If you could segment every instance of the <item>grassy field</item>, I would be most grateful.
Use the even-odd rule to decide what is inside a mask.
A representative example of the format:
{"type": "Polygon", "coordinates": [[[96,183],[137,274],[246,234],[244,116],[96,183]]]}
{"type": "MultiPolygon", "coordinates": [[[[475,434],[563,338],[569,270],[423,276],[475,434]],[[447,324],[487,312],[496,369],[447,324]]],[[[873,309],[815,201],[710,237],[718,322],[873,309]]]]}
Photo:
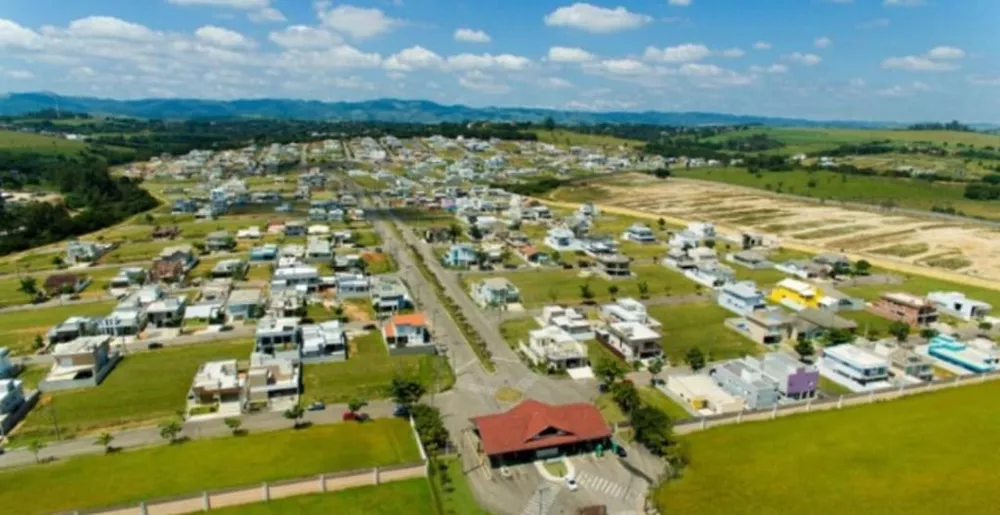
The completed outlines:
{"type": "Polygon", "coordinates": [[[476,470],[464,471],[461,459],[457,458],[438,458],[437,471],[431,477],[431,485],[436,491],[442,503],[442,512],[437,515],[488,515],[488,513],[479,506],[469,486],[465,476],[469,474],[480,473],[476,470]],[[442,484],[441,477],[448,477],[448,484],[442,484]]]}
{"type": "Polygon", "coordinates": [[[622,139],[610,136],[578,133],[562,129],[558,129],[554,131],[540,130],[532,131],[538,138],[541,142],[567,146],[614,146],[625,145],[638,148],[644,146],[643,141],[622,139]]]}
{"type": "Polygon", "coordinates": [[[326,515],[335,513],[342,515],[394,515],[400,513],[411,513],[415,515],[435,515],[435,511],[429,485],[427,480],[419,478],[382,484],[377,486],[364,486],[331,493],[294,497],[238,507],[227,508],[211,511],[217,515],[326,515]]]}
{"type": "Polygon", "coordinates": [[[15,355],[30,353],[36,335],[44,337],[48,330],[54,325],[62,322],[71,316],[103,316],[108,314],[117,303],[110,301],[60,306],[56,307],[18,311],[11,311],[0,313],[0,346],[8,346],[15,355]]]}
{"type": "Polygon", "coordinates": [[[982,202],[963,198],[964,187],[958,184],[930,183],[922,180],[846,175],[829,172],[811,173],[803,170],[783,172],[763,172],[759,178],[742,168],[703,169],[676,170],[675,174],[680,177],[713,181],[809,197],[880,205],[885,202],[892,202],[897,206],[929,211],[934,206],[951,206],[967,215],[988,218],[1000,218],[1000,204],[993,202],[982,202]],[[808,186],[811,179],[815,179],[815,187],[808,186]]]}
{"type": "MultiPolygon", "coordinates": [[[[677,404],[661,392],[648,385],[637,385],[641,400],[646,404],[657,408],[667,414],[672,420],[676,421],[691,418],[690,414],[681,406],[677,404]]],[[[594,403],[601,412],[608,424],[614,424],[627,421],[627,417],[613,399],[610,393],[606,393],[597,398],[594,403]]]]}
{"type": "Polygon", "coordinates": [[[455,380],[453,373],[443,357],[419,356],[404,356],[390,357],[379,333],[373,331],[364,336],[352,339],[350,343],[350,354],[347,362],[307,365],[303,369],[304,397],[305,401],[321,400],[328,402],[346,402],[357,396],[372,399],[390,397],[388,386],[396,373],[417,378],[430,391],[435,383],[436,360],[440,360],[439,379],[442,391],[450,388],[455,380]]]}
{"type": "Polygon", "coordinates": [[[749,354],[758,354],[762,349],[755,343],[739,335],[736,331],[726,328],[723,324],[724,320],[735,316],[715,304],[701,303],[676,306],[655,306],[648,309],[649,315],[663,323],[661,344],[665,354],[674,364],[681,364],[687,351],[694,347],[700,348],[709,360],[734,358],[749,354]]]}
{"type": "Polygon", "coordinates": [[[151,423],[176,416],[175,412],[184,408],[186,395],[198,367],[205,361],[228,359],[248,360],[253,344],[245,339],[227,342],[209,343],[164,349],[127,356],[99,387],[46,394],[35,409],[31,411],[21,427],[14,436],[16,440],[36,438],[51,438],[55,436],[53,424],[53,406],[62,436],[86,433],[105,428],[151,423]]]}
{"type": "Polygon", "coordinates": [[[786,146],[773,152],[787,154],[818,152],[845,144],[855,144],[873,141],[886,140],[902,143],[927,143],[942,147],[946,142],[950,147],[960,143],[979,147],[990,145],[995,146],[1000,145],[1000,135],[950,131],[930,131],[846,129],[802,128],[761,128],[748,131],[735,132],[709,139],[715,141],[720,141],[732,138],[740,138],[756,134],[764,134],[783,142],[786,146]]]}
{"type": "Polygon", "coordinates": [[[869,301],[877,299],[881,293],[894,292],[905,292],[920,296],[924,296],[933,291],[959,291],[974,299],[983,301],[995,306],[1000,306],[1000,290],[981,288],[973,286],[959,285],[949,282],[922,276],[906,276],[904,282],[898,285],[872,285],[845,287],[841,289],[846,293],[860,297],[869,301]]]}
{"type": "Polygon", "coordinates": [[[692,461],[682,478],[658,489],[655,498],[661,512],[697,515],[779,514],[792,513],[877,513],[887,515],[957,513],[996,513],[995,498],[981,493],[995,490],[998,484],[994,461],[984,458],[984,450],[1000,447],[1000,404],[994,402],[1000,392],[1000,383],[993,382],[856,408],[782,418],[775,421],[728,426],[697,433],[686,438],[691,445],[692,461]]]}
{"type": "Polygon", "coordinates": [[[65,154],[74,154],[86,148],[86,144],[80,141],[74,141],[62,138],[12,131],[0,130],[0,150],[65,154]]]}
{"type": "Polygon", "coordinates": [[[193,493],[208,489],[217,489],[347,470],[415,461],[421,459],[408,422],[400,419],[384,419],[362,424],[351,423],[317,426],[300,430],[289,430],[215,439],[196,440],[173,446],[161,446],[118,454],[86,456],[39,466],[32,466],[0,473],[0,505],[20,515],[40,514],[89,507],[136,503],[141,500],[193,493]],[[52,495],[52,484],[60,484],[58,495],[52,495]]]}

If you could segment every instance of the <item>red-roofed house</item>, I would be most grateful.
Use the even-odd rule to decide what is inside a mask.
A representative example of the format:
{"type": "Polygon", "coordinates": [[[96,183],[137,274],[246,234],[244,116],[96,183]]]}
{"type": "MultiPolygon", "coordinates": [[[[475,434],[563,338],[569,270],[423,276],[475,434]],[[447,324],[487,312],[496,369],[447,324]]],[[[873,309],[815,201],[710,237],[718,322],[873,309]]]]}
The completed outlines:
{"type": "Polygon", "coordinates": [[[395,315],[388,323],[383,326],[383,335],[387,344],[391,347],[405,347],[409,345],[428,344],[432,340],[425,316],[419,313],[395,315]]]}
{"type": "Polygon", "coordinates": [[[492,466],[499,466],[506,463],[520,463],[562,455],[568,455],[593,451],[598,444],[609,447],[612,431],[595,406],[584,403],[552,405],[533,400],[525,400],[507,412],[471,418],[481,442],[481,449],[490,459],[492,466]]]}

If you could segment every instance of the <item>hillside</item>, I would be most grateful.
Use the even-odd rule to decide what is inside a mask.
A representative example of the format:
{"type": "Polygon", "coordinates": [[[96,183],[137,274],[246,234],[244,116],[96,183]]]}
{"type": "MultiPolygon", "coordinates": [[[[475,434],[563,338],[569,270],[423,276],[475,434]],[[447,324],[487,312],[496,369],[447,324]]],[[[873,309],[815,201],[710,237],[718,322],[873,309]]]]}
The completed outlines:
{"type": "Polygon", "coordinates": [[[0,130],[0,151],[31,152],[69,155],[78,153],[86,148],[86,144],[79,141],[74,141],[63,138],[39,135],[13,131],[0,130]]]}

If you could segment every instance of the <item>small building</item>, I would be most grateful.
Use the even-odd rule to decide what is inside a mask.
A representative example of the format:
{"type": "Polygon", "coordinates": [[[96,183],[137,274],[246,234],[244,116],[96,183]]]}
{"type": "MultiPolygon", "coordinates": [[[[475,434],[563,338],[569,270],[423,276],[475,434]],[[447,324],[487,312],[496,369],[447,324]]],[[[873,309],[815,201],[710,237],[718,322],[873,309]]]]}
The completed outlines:
{"type": "Polygon", "coordinates": [[[25,400],[23,381],[15,379],[0,379],[0,423],[5,427],[0,427],[0,433],[6,434],[8,421],[7,422],[6,417],[15,413],[21,407],[25,400]]]}
{"type": "Polygon", "coordinates": [[[853,344],[842,344],[822,349],[821,370],[827,370],[862,386],[872,383],[886,382],[889,378],[889,363],[888,359],[864,348],[853,344]]]}
{"type": "Polygon", "coordinates": [[[299,318],[266,316],[258,321],[255,334],[255,352],[261,352],[270,354],[289,353],[296,361],[299,357],[299,344],[301,340],[299,318]]]}
{"type": "Polygon", "coordinates": [[[45,380],[39,384],[39,389],[46,391],[76,388],[99,385],[117,362],[119,355],[111,352],[109,335],[79,337],[69,342],[56,344],[52,351],[53,364],[45,380]]]}
{"type": "Polygon", "coordinates": [[[769,300],[777,304],[780,304],[795,311],[800,311],[807,308],[817,308],[820,306],[819,301],[822,295],[821,291],[813,285],[794,279],[783,279],[769,292],[769,300]]]}
{"type": "Polygon", "coordinates": [[[307,232],[307,228],[304,221],[287,221],[284,226],[284,230],[285,236],[293,237],[298,236],[305,236],[307,232]]]}
{"type": "Polygon", "coordinates": [[[563,252],[566,251],[576,251],[581,250],[581,246],[573,231],[565,227],[554,227],[549,229],[544,240],[545,245],[557,251],[563,252]]]}
{"type": "Polygon", "coordinates": [[[180,325],[182,321],[186,305],[186,297],[167,297],[153,302],[148,305],[145,311],[148,323],[158,328],[167,327],[176,327],[180,325]]]}
{"type": "Polygon", "coordinates": [[[280,405],[289,405],[297,402],[302,383],[301,377],[302,365],[296,361],[263,353],[251,353],[249,367],[246,376],[246,399],[250,407],[265,406],[273,409],[275,400],[285,401],[280,405]]]}
{"type": "Polygon", "coordinates": [[[372,283],[371,279],[363,274],[357,273],[337,273],[335,276],[335,284],[338,298],[342,300],[359,299],[370,298],[372,283]]]}
{"type": "Polygon", "coordinates": [[[765,376],[776,383],[778,391],[782,398],[792,400],[802,400],[815,397],[819,382],[819,371],[815,366],[806,364],[782,352],[773,352],[764,355],[759,361],[760,367],[765,376]]]}
{"type": "Polygon", "coordinates": [[[98,328],[101,318],[95,317],[71,316],[63,322],[51,328],[47,333],[47,340],[50,345],[70,341],[82,336],[93,336],[98,334],[98,328]]]}
{"type": "Polygon", "coordinates": [[[520,297],[519,290],[514,284],[504,277],[490,277],[472,285],[472,298],[482,307],[506,307],[508,304],[520,302],[520,297]]]}
{"type": "Polygon", "coordinates": [[[593,327],[583,314],[572,308],[567,308],[559,306],[544,306],[541,316],[536,319],[540,326],[555,326],[560,328],[565,331],[576,340],[581,341],[593,340],[596,336],[593,327]]]}
{"type": "Polygon", "coordinates": [[[633,223],[622,236],[626,240],[642,244],[649,244],[656,243],[656,239],[653,230],[644,224],[638,223],[633,223]]]}
{"type": "Polygon", "coordinates": [[[938,321],[938,312],[936,307],[926,299],[905,293],[885,293],[868,307],[870,311],[886,319],[903,322],[915,327],[923,327],[938,321]]]}
{"type": "Polygon", "coordinates": [[[550,371],[559,371],[581,367],[589,365],[587,347],[574,338],[561,328],[554,326],[549,326],[529,332],[528,342],[518,342],[519,348],[535,365],[543,366],[550,371]]]}
{"type": "Polygon", "coordinates": [[[692,374],[688,375],[667,375],[666,388],[694,410],[711,414],[737,413],[743,411],[744,403],[742,399],[731,395],[715,383],[710,376],[699,374],[692,374]]]}
{"type": "Polygon", "coordinates": [[[246,271],[250,265],[245,261],[240,259],[223,259],[216,263],[213,267],[210,273],[213,278],[232,278],[242,276],[246,271]]]}
{"type": "Polygon", "coordinates": [[[199,260],[192,245],[179,245],[164,248],[154,260],[154,266],[158,263],[162,262],[179,264],[184,273],[189,271],[195,267],[199,260]]]}
{"type": "Polygon", "coordinates": [[[334,256],[332,245],[329,240],[310,236],[306,246],[305,255],[305,259],[310,262],[328,262],[332,260],[334,256]]]}
{"type": "Polygon", "coordinates": [[[245,380],[240,374],[236,359],[212,361],[201,364],[196,372],[187,396],[188,404],[188,412],[194,415],[198,413],[198,408],[209,407],[213,408],[216,413],[220,412],[239,415],[244,400],[245,380]]]}
{"type": "Polygon", "coordinates": [[[109,282],[109,288],[114,289],[124,289],[142,285],[146,280],[148,275],[145,269],[138,267],[122,267],[118,272],[109,282]]]}
{"type": "Polygon", "coordinates": [[[405,285],[401,280],[395,278],[379,277],[371,290],[371,297],[374,310],[379,314],[395,313],[412,307],[413,305],[408,290],[405,285]]]}
{"type": "Polygon", "coordinates": [[[468,268],[477,263],[479,258],[479,254],[472,245],[464,244],[455,244],[450,247],[442,259],[443,263],[449,267],[460,268],[468,268]]]}
{"type": "Polygon", "coordinates": [[[347,348],[348,340],[344,326],[338,321],[330,321],[325,323],[301,326],[301,333],[302,345],[301,358],[302,362],[313,362],[342,361],[347,359],[347,348]]]}
{"type": "Polygon", "coordinates": [[[655,329],[662,327],[662,324],[654,318],[649,316],[645,305],[635,299],[629,298],[619,298],[613,303],[602,305],[600,309],[600,315],[603,320],[609,323],[625,322],[636,323],[655,329]]]}
{"type": "Polygon", "coordinates": [[[95,262],[101,258],[105,251],[105,247],[91,242],[83,242],[76,240],[72,240],[67,243],[66,256],[65,261],[70,264],[89,263],[95,262]]]}
{"type": "Polygon", "coordinates": [[[764,294],[757,287],[753,281],[741,281],[743,282],[729,283],[724,285],[720,290],[717,299],[718,305],[727,310],[741,316],[746,316],[758,310],[767,308],[764,298],[764,294]]]}
{"type": "Polygon", "coordinates": [[[254,319],[261,315],[263,306],[263,302],[261,290],[257,289],[237,289],[230,294],[225,308],[227,316],[231,319],[236,320],[247,320],[254,319]]]}
{"type": "Polygon", "coordinates": [[[603,255],[598,255],[595,259],[598,271],[609,279],[628,278],[632,276],[630,268],[631,260],[627,257],[621,254],[605,254],[603,255]]]}
{"type": "Polygon", "coordinates": [[[739,252],[727,254],[726,260],[730,262],[747,268],[756,270],[773,268],[774,264],[767,259],[767,256],[759,252],[751,250],[744,250],[739,252]]]}
{"type": "Polygon", "coordinates": [[[653,359],[662,356],[662,349],[660,345],[661,334],[642,324],[631,322],[619,322],[610,324],[603,328],[599,328],[596,332],[597,340],[617,355],[629,362],[640,359],[653,359]]]}
{"type": "Polygon", "coordinates": [[[931,339],[928,345],[927,351],[930,356],[974,373],[984,373],[996,370],[1000,365],[995,346],[991,341],[983,339],[978,339],[967,342],[962,342],[953,337],[944,335],[938,335],[931,339]]]}
{"type": "Polygon", "coordinates": [[[901,346],[893,340],[874,342],[870,346],[874,353],[889,358],[893,371],[900,371],[906,376],[923,381],[932,381],[934,377],[933,364],[929,358],[913,350],[901,346]]]}
{"type": "Polygon", "coordinates": [[[211,251],[227,251],[231,249],[235,246],[235,241],[231,234],[227,231],[223,230],[209,233],[206,237],[205,242],[205,247],[211,251]]]}
{"type": "Polygon", "coordinates": [[[524,463],[542,459],[592,452],[599,446],[609,449],[612,431],[596,407],[587,403],[552,405],[533,400],[526,400],[506,412],[471,418],[474,430],[480,441],[479,450],[489,458],[491,466],[496,467],[507,464],[524,463]]]}
{"type": "Polygon", "coordinates": [[[98,333],[104,335],[117,337],[138,335],[146,325],[147,319],[144,308],[116,308],[113,312],[101,319],[98,324],[98,333]]]}
{"type": "Polygon", "coordinates": [[[0,347],[0,379],[12,378],[17,373],[18,369],[12,361],[10,348],[4,347],[0,347]]]}
{"type": "Polygon", "coordinates": [[[90,280],[86,277],[81,275],[69,273],[51,274],[46,278],[43,284],[43,289],[49,296],[53,296],[63,294],[75,294],[80,292],[89,284],[90,280]]]}
{"type": "Polygon", "coordinates": [[[792,324],[797,338],[812,339],[820,336],[828,331],[839,330],[853,332],[857,330],[858,325],[855,321],[844,318],[831,311],[811,308],[807,308],[800,311],[794,315],[794,319],[792,324]]]}
{"type": "Polygon", "coordinates": [[[278,257],[278,246],[274,244],[265,244],[260,246],[256,246],[250,249],[249,260],[253,262],[266,261],[272,261],[278,257]]]}
{"type": "Polygon", "coordinates": [[[968,298],[965,294],[958,292],[953,292],[935,291],[928,294],[927,299],[932,303],[942,312],[966,321],[980,320],[987,316],[993,307],[988,303],[968,298]]]}
{"type": "Polygon", "coordinates": [[[779,399],[777,384],[765,377],[756,360],[746,363],[742,360],[732,360],[720,364],[712,368],[709,373],[718,385],[730,394],[743,399],[746,407],[750,410],[771,408],[777,404],[779,399]]]}
{"type": "Polygon", "coordinates": [[[382,335],[391,353],[394,348],[401,349],[410,347],[427,349],[430,353],[434,351],[431,333],[424,315],[417,313],[412,314],[394,315],[382,328],[382,335]]]}
{"type": "Polygon", "coordinates": [[[296,289],[300,289],[307,292],[313,292],[318,288],[321,281],[317,268],[312,266],[298,265],[289,267],[279,268],[274,271],[271,282],[271,288],[272,292],[277,290],[296,289]]]}
{"type": "Polygon", "coordinates": [[[778,345],[793,337],[793,322],[782,309],[773,307],[764,309],[756,310],[742,317],[726,319],[723,324],[749,339],[763,345],[778,345]]]}

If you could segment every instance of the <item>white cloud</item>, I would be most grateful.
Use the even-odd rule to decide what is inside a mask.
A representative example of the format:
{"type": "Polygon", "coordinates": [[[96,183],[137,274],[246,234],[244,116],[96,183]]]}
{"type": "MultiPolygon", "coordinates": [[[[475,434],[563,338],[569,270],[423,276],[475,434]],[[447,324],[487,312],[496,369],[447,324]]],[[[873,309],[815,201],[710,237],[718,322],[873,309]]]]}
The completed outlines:
{"type": "Polygon", "coordinates": [[[751,66],[749,70],[753,73],[761,73],[780,74],[788,72],[788,67],[785,65],[776,63],[771,65],[767,67],[759,66],[751,66]]]}
{"type": "Polygon", "coordinates": [[[907,94],[906,90],[900,85],[895,85],[891,87],[875,90],[873,94],[880,96],[898,97],[903,96],[907,94]]]}
{"type": "Polygon", "coordinates": [[[547,60],[555,62],[578,63],[592,61],[597,57],[593,54],[580,48],[570,47],[563,47],[558,46],[549,48],[547,60]]]}
{"type": "Polygon", "coordinates": [[[931,90],[930,86],[920,81],[916,81],[911,84],[911,88],[916,91],[922,92],[931,90]]]}
{"type": "Polygon", "coordinates": [[[995,76],[977,75],[971,75],[967,77],[967,80],[970,84],[978,86],[983,86],[1000,87],[1000,75],[995,76]]]}
{"type": "Polygon", "coordinates": [[[588,69],[613,75],[633,76],[638,75],[646,75],[653,71],[651,67],[640,61],[632,59],[607,59],[587,66],[588,69]]]}
{"type": "Polygon", "coordinates": [[[531,65],[531,60],[525,57],[508,54],[493,55],[491,54],[476,54],[465,53],[447,57],[447,67],[454,70],[466,70],[499,69],[510,71],[518,71],[524,69],[531,65]]]}
{"type": "Polygon", "coordinates": [[[201,41],[210,44],[226,48],[242,48],[246,49],[255,47],[256,43],[239,33],[225,28],[210,25],[201,27],[195,31],[196,38],[201,41]]]}
{"type": "Polygon", "coordinates": [[[718,66],[713,64],[693,63],[686,63],[679,68],[678,73],[682,76],[692,79],[695,84],[700,86],[707,87],[745,85],[753,82],[754,78],[751,76],[741,74],[718,66]]]}
{"type": "Polygon", "coordinates": [[[386,16],[380,9],[358,7],[350,5],[339,5],[330,9],[326,9],[324,4],[319,4],[318,15],[324,25],[339,32],[347,34],[356,39],[365,39],[374,37],[388,32],[402,24],[402,21],[386,16]]]}
{"type": "Polygon", "coordinates": [[[795,63],[810,66],[818,64],[822,62],[822,58],[816,54],[795,52],[786,57],[787,59],[795,63]]]}
{"type": "Polygon", "coordinates": [[[294,49],[286,51],[280,55],[276,62],[277,66],[303,71],[310,71],[327,68],[373,68],[381,65],[382,59],[378,53],[367,53],[348,45],[339,45],[323,50],[306,50],[294,49]]]}
{"type": "Polygon", "coordinates": [[[691,5],[692,4],[692,0],[668,0],[668,5],[680,7],[686,7],[691,5]]]}
{"type": "Polygon", "coordinates": [[[546,88],[553,89],[565,89],[573,87],[572,83],[564,79],[556,77],[549,77],[551,78],[546,78],[541,81],[541,86],[546,88]]]}
{"type": "Polygon", "coordinates": [[[816,48],[823,49],[829,48],[833,44],[833,40],[829,37],[823,36],[815,39],[814,44],[816,48]]]}
{"type": "Polygon", "coordinates": [[[269,39],[278,45],[285,48],[297,48],[301,49],[312,48],[325,48],[342,43],[342,38],[337,34],[322,28],[318,28],[302,25],[291,25],[280,31],[274,31],[269,34],[269,39]]]}
{"type": "Polygon", "coordinates": [[[883,5],[887,7],[916,7],[921,6],[925,4],[925,0],[884,0],[883,5]]]}
{"type": "Polygon", "coordinates": [[[718,53],[724,57],[731,58],[739,58],[745,56],[746,52],[739,48],[730,48],[722,51],[718,53]]]}
{"type": "Polygon", "coordinates": [[[753,44],[753,48],[756,50],[768,50],[772,48],[772,44],[770,42],[764,41],[758,41],[753,44]]]}
{"type": "Polygon", "coordinates": [[[935,61],[923,56],[904,56],[902,57],[890,57],[884,60],[880,66],[884,69],[893,69],[909,71],[933,71],[937,72],[944,71],[950,71],[958,68],[954,63],[935,61]]]}
{"type": "Polygon", "coordinates": [[[437,54],[425,48],[418,45],[403,50],[390,56],[384,61],[383,65],[387,70],[398,71],[412,71],[418,69],[423,69],[440,68],[444,63],[444,59],[437,54]]]}
{"type": "Polygon", "coordinates": [[[484,93],[493,94],[504,94],[509,92],[511,88],[507,85],[496,80],[495,77],[488,75],[478,70],[472,70],[459,78],[459,84],[464,88],[484,93]]]}
{"type": "Polygon", "coordinates": [[[927,57],[931,59],[944,60],[954,60],[963,59],[966,55],[965,51],[960,48],[945,46],[939,46],[932,49],[927,53],[927,57]]]}
{"type": "Polygon", "coordinates": [[[471,43],[487,43],[491,42],[491,37],[485,32],[481,30],[477,30],[466,28],[460,28],[455,31],[453,36],[456,41],[471,43]]]}
{"type": "Polygon", "coordinates": [[[276,22],[275,23],[288,21],[287,19],[281,11],[271,7],[267,7],[248,14],[248,18],[255,23],[276,22]]]}
{"type": "Polygon", "coordinates": [[[0,19],[0,48],[4,47],[8,47],[24,49],[34,49],[40,47],[42,43],[42,38],[37,33],[10,20],[0,19]]]}
{"type": "Polygon", "coordinates": [[[698,61],[710,55],[711,53],[710,49],[701,44],[691,44],[689,43],[660,49],[655,47],[647,47],[644,54],[644,59],[652,61],[675,63],[691,62],[698,61]]]}
{"type": "Polygon", "coordinates": [[[67,31],[71,36],[139,41],[151,41],[159,38],[162,35],[145,26],[125,21],[118,18],[105,16],[92,16],[71,21],[67,31]]]}
{"type": "Polygon", "coordinates": [[[35,76],[32,72],[25,70],[19,70],[3,70],[3,75],[11,79],[18,80],[28,80],[34,78],[35,76]]]}
{"type": "Polygon", "coordinates": [[[249,10],[254,9],[263,9],[269,6],[270,0],[167,0],[168,3],[181,6],[201,6],[220,7],[249,10]]]}
{"type": "Polygon", "coordinates": [[[637,28],[652,22],[654,18],[644,14],[634,13],[621,6],[612,9],[597,6],[587,3],[578,2],[571,5],[558,8],[544,17],[545,24],[549,26],[567,27],[594,33],[605,34],[637,28]]]}

